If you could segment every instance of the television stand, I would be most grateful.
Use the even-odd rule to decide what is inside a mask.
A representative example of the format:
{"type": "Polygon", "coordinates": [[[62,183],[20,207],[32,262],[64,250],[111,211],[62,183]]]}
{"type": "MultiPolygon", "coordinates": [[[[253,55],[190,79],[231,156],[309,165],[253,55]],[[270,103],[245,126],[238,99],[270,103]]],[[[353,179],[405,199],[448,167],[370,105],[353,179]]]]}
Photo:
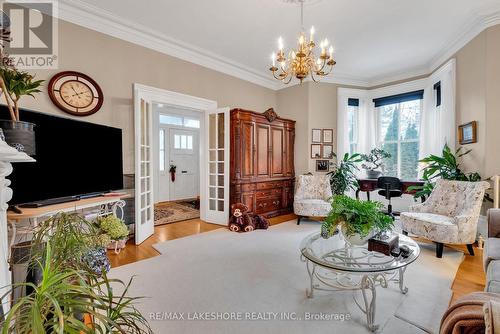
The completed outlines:
{"type": "Polygon", "coordinates": [[[16,234],[31,234],[36,226],[47,219],[60,213],[77,213],[82,212],[86,209],[98,209],[100,216],[115,214],[118,218],[123,219],[124,213],[122,208],[126,205],[124,200],[132,195],[123,193],[116,196],[102,196],[77,200],[71,202],[67,202],[40,207],[30,208],[23,208],[21,213],[17,213],[12,211],[7,212],[7,220],[12,231],[12,235],[9,246],[13,245],[16,239],[16,234]],[[29,221],[29,227],[20,226],[17,230],[17,225],[24,221],[29,221]]]}

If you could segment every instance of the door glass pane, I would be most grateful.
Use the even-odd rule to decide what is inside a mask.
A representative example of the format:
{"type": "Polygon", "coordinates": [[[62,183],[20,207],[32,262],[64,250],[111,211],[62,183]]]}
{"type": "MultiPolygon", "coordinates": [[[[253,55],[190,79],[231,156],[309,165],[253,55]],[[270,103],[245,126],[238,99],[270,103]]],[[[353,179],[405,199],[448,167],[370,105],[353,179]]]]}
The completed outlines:
{"type": "Polygon", "coordinates": [[[181,148],[180,139],[180,135],[174,135],[174,147],[175,149],[179,149],[181,148]]]}
{"type": "Polygon", "coordinates": [[[216,209],[216,200],[211,200],[213,199],[209,200],[209,210],[215,211],[216,209]]]}
{"type": "Polygon", "coordinates": [[[224,210],[224,201],[219,200],[218,203],[218,211],[223,212],[224,210]]]}
{"type": "Polygon", "coordinates": [[[216,174],[216,163],[210,163],[209,166],[209,172],[212,174],[216,174]]]}
{"type": "Polygon", "coordinates": [[[187,147],[187,137],[188,136],[184,135],[179,136],[181,137],[181,149],[186,149],[187,147]]]}
{"type": "Polygon", "coordinates": [[[192,150],[193,148],[193,138],[190,134],[188,137],[187,135],[187,149],[192,150]]]}
{"type": "Polygon", "coordinates": [[[224,199],[224,188],[218,188],[218,199],[224,199]]]}
{"type": "Polygon", "coordinates": [[[219,161],[223,162],[224,160],[224,150],[218,150],[218,161],[219,161]]]}
{"type": "Polygon", "coordinates": [[[212,198],[216,198],[216,189],[218,189],[214,187],[210,187],[209,190],[209,197],[212,198]]]}
{"type": "Polygon", "coordinates": [[[210,175],[209,178],[209,186],[214,186],[218,185],[216,183],[216,175],[210,175]]]}
{"type": "Polygon", "coordinates": [[[220,113],[219,115],[218,113],[218,148],[224,148],[224,135],[225,131],[224,124],[224,113],[220,113]]]}
{"type": "Polygon", "coordinates": [[[217,131],[216,126],[216,116],[215,114],[211,114],[210,116],[209,114],[209,148],[214,149],[216,148],[216,135],[217,131]]]}
{"type": "Polygon", "coordinates": [[[391,156],[388,158],[384,159],[385,169],[384,175],[397,177],[397,168],[398,154],[397,143],[386,143],[382,145],[382,149],[388,152],[391,156]]]}
{"type": "Polygon", "coordinates": [[[214,150],[210,150],[209,153],[209,161],[216,161],[216,151],[214,150]]]}
{"type": "Polygon", "coordinates": [[[218,163],[218,174],[223,174],[224,172],[224,163],[218,163]]]}
{"type": "Polygon", "coordinates": [[[218,178],[218,186],[224,186],[224,175],[219,175],[217,176],[218,178]]]}
{"type": "Polygon", "coordinates": [[[165,171],[165,152],[164,150],[160,150],[159,155],[159,170],[161,171],[165,171]]]}
{"type": "Polygon", "coordinates": [[[417,179],[418,173],[418,166],[419,146],[418,142],[402,142],[401,145],[401,178],[403,179],[410,180],[417,179]]]}

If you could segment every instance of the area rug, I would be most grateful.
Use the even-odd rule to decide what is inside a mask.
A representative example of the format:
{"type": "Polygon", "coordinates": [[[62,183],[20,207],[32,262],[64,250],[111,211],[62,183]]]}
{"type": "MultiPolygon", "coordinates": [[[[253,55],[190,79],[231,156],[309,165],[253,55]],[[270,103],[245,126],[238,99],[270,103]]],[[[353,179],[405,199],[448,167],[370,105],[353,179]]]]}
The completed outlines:
{"type": "MultiPolygon", "coordinates": [[[[360,301],[361,295],[357,292],[316,292],[314,299],[307,298],[305,291],[308,286],[308,277],[304,263],[300,259],[299,245],[303,238],[319,229],[319,223],[305,221],[298,226],[295,221],[274,225],[268,230],[259,230],[249,233],[238,234],[222,229],[161,243],[154,246],[162,255],[111,270],[111,277],[127,280],[135,274],[135,280],[129,292],[133,295],[148,297],[136,306],[148,318],[155,333],[322,333],[347,332],[351,334],[368,333],[365,316],[355,304],[353,297],[360,301]]],[[[463,253],[447,249],[442,259],[435,259],[433,245],[422,244],[421,254],[418,260],[409,267],[405,276],[409,293],[403,296],[396,285],[392,284],[386,289],[377,289],[376,323],[380,325],[379,333],[437,333],[440,317],[448,306],[451,294],[450,288],[457,270],[463,258],[463,253]],[[405,312],[418,313],[413,315],[405,312]]]]}
{"type": "Polygon", "coordinates": [[[154,213],[155,221],[155,226],[160,225],[181,221],[198,218],[201,216],[199,210],[195,209],[193,204],[190,202],[165,202],[163,203],[159,203],[155,205],[154,213]]]}

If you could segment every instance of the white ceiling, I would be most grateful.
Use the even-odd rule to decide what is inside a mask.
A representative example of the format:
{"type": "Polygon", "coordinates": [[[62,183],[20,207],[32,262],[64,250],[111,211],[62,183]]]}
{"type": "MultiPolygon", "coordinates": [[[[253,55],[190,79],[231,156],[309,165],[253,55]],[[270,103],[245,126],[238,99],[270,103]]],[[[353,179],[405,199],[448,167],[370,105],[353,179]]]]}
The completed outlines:
{"type": "MultiPolygon", "coordinates": [[[[285,41],[285,47],[289,47],[295,40],[300,28],[299,6],[278,0],[110,0],[62,0],[59,14],[64,19],[174,55],[269,87],[280,88],[271,79],[271,74],[268,70],[270,53],[275,50],[277,38],[281,35],[285,41]],[[137,32],[141,34],[135,37],[128,37],[137,32]],[[127,34],[123,33],[124,28],[131,30],[127,34]],[[156,46],[163,43],[164,47],[156,46]]],[[[327,37],[334,44],[337,63],[332,81],[364,85],[373,85],[397,79],[428,73],[454,51],[487,26],[500,22],[500,0],[316,0],[305,6],[304,21],[307,31],[312,24],[316,29],[318,38],[327,37]]]]}

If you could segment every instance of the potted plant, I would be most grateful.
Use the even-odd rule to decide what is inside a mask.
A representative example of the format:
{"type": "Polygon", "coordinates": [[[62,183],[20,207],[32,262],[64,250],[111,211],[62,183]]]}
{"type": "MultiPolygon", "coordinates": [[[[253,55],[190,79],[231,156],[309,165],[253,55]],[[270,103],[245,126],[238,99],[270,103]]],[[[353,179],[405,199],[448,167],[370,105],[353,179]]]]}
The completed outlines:
{"type": "Polygon", "coordinates": [[[128,239],[129,231],[127,227],[122,220],[111,214],[103,217],[100,217],[97,221],[97,223],[102,232],[99,238],[102,240],[100,241],[104,246],[107,241],[107,249],[113,249],[118,254],[126,245],[128,239]]]}
{"type": "Polygon", "coordinates": [[[391,154],[384,150],[377,148],[373,148],[369,154],[361,154],[361,158],[366,162],[362,164],[362,168],[366,170],[367,177],[370,179],[377,179],[381,174],[384,168],[384,164],[383,160],[391,157],[391,154]]]}
{"type": "Polygon", "coordinates": [[[5,319],[0,325],[2,333],[30,334],[35,333],[126,333],[139,334],[152,333],[150,326],[133,304],[140,298],[128,296],[128,292],[132,279],[128,283],[108,278],[106,264],[102,263],[92,267],[88,260],[88,252],[96,248],[100,231],[95,224],[87,221],[77,215],[60,214],[40,225],[34,233],[29,259],[29,266],[42,273],[41,279],[36,282],[14,283],[6,294],[0,297],[4,299],[16,289],[22,289],[26,291],[25,295],[14,301],[11,310],[6,314],[5,319]]]}
{"type": "Polygon", "coordinates": [[[330,183],[333,195],[342,195],[348,190],[356,190],[358,186],[355,174],[354,175],[355,171],[359,170],[357,163],[362,161],[360,154],[355,153],[355,154],[350,155],[346,153],[343,158],[335,169],[326,175],[330,175],[330,183]]]}
{"type": "Polygon", "coordinates": [[[442,151],[442,156],[431,155],[419,161],[419,162],[424,164],[422,178],[426,183],[422,186],[415,186],[409,187],[409,191],[416,191],[414,195],[415,198],[428,197],[434,188],[434,184],[437,179],[441,179],[462,181],[476,182],[481,181],[481,177],[479,173],[475,172],[471,172],[467,173],[461,170],[458,159],[470,153],[471,149],[464,151],[463,147],[459,147],[454,154],[446,143],[442,151]]]}
{"type": "Polygon", "coordinates": [[[2,128],[5,136],[5,140],[8,144],[29,155],[35,155],[35,135],[34,128],[35,124],[27,122],[20,121],[19,103],[22,96],[29,96],[34,97],[34,94],[40,92],[39,88],[44,80],[35,80],[34,76],[27,72],[19,71],[14,68],[2,66],[0,69],[0,87],[2,91],[2,95],[5,99],[11,118],[10,120],[0,120],[0,128],[2,128]]]}
{"type": "Polygon", "coordinates": [[[343,236],[348,243],[354,245],[364,245],[373,235],[390,230],[393,226],[393,221],[391,217],[381,212],[383,205],[375,201],[367,201],[357,200],[344,195],[336,195],[333,199],[331,204],[332,208],[322,225],[322,236],[327,238],[335,234],[338,228],[342,232],[343,236]]]}

